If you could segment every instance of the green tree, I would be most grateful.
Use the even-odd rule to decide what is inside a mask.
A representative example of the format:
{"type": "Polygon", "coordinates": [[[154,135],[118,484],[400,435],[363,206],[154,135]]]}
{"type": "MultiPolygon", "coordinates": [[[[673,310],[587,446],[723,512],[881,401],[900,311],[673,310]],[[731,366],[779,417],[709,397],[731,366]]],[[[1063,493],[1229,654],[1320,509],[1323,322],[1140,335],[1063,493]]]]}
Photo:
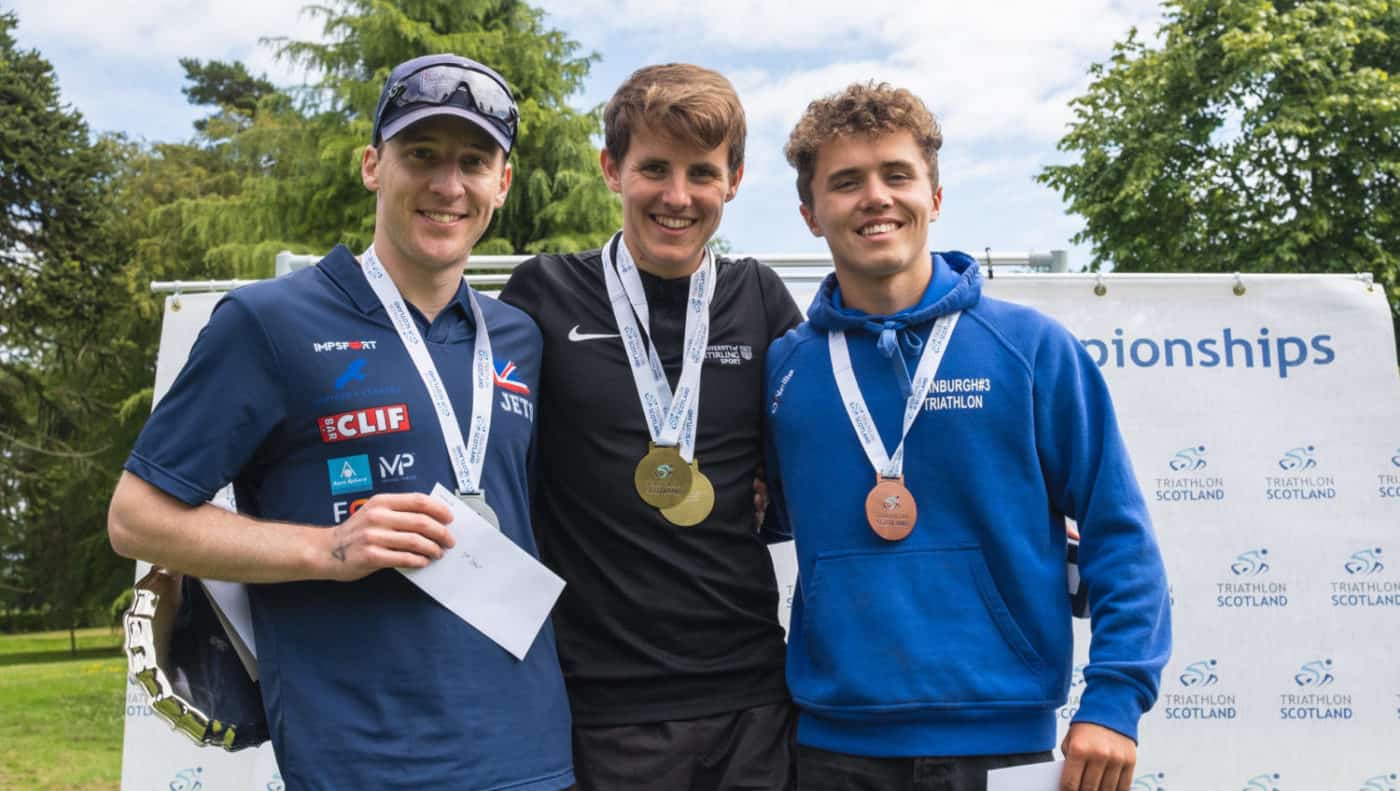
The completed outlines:
{"type": "MultiPolygon", "coordinates": [[[[217,107],[219,116],[234,114],[242,118],[251,118],[256,111],[259,99],[276,91],[275,86],[263,77],[253,77],[240,62],[227,63],[215,60],[205,62],[192,58],[182,58],[178,61],[185,71],[187,85],[181,90],[191,104],[217,107]]],[[[194,126],[197,131],[207,131],[210,119],[195,120],[194,126]]]]}
{"type": "Polygon", "coordinates": [[[15,40],[16,15],[0,13],[0,605],[43,610],[54,626],[75,626],[111,598],[101,592],[111,556],[99,535],[107,492],[122,455],[103,428],[110,419],[113,399],[121,393],[116,376],[105,376],[122,343],[109,334],[109,319],[121,309],[120,293],[111,287],[118,261],[107,253],[102,229],[111,216],[108,201],[120,147],[114,141],[93,141],[80,114],[62,102],[50,64],[37,52],[20,48],[15,40]]]}
{"type": "Polygon", "coordinates": [[[1095,267],[1110,264],[1119,271],[1239,271],[1374,272],[1395,298],[1400,296],[1400,78],[1400,4],[1392,0],[1166,0],[1166,19],[1156,46],[1140,40],[1134,30],[1106,63],[1093,66],[1089,92],[1072,102],[1076,118],[1058,146],[1078,157],[1077,163],[1045,167],[1037,180],[1058,189],[1086,226],[1073,240],[1092,243],[1095,267]]]}
{"type": "MultiPolygon", "coordinates": [[[[377,0],[338,0],[331,5],[310,7],[323,21],[328,43],[276,41],[282,54],[324,75],[306,94],[310,105],[346,121],[339,133],[324,139],[320,154],[325,160],[348,162],[356,167],[369,135],[379,91],[393,66],[412,57],[449,51],[487,63],[506,77],[521,109],[520,129],[512,160],[515,171],[512,193],[478,250],[484,254],[579,249],[601,244],[620,223],[618,204],[601,179],[592,137],[599,132],[599,115],[574,110],[567,101],[580,90],[595,56],[579,56],[577,43],[543,25],[542,12],[519,0],[406,0],[388,4],[377,0]]],[[[362,223],[372,214],[373,199],[365,194],[356,174],[335,193],[335,201],[362,223]]]]}

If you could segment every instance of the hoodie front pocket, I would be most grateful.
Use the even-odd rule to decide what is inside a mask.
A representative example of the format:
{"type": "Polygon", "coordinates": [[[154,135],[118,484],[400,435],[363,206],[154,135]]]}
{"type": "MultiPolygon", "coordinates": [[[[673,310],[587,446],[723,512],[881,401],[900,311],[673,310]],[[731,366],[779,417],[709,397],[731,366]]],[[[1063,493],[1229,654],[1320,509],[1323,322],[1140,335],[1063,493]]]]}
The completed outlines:
{"type": "Polygon", "coordinates": [[[978,547],[958,547],[913,551],[844,553],[817,557],[810,586],[804,598],[806,656],[794,658],[808,666],[792,668],[793,693],[807,706],[954,706],[981,704],[1041,706],[1053,703],[1051,672],[1020,630],[1005,603],[978,547]]]}

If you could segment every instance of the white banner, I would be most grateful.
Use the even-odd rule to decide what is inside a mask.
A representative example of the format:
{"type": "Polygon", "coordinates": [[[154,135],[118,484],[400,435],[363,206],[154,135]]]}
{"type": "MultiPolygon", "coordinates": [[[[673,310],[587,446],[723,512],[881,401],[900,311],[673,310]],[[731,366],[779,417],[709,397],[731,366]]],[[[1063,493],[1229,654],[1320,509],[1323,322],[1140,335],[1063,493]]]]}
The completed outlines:
{"type": "MultiPolygon", "coordinates": [[[[1082,341],[1110,383],[1120,422],[1164,552],[1172,590],[1174,646],[1157,705],[1143,720],[1133,791],[1323,791],[1393,791],[1400,786],[1400,666],[1393,657],[1400,633],[1400,388],[1391,316],[1382,291],[1356,278],[1335,276],[1244,276],[1240,295],[1230,276],[1105,277],[1103,296],[1095,294],[1093,276],[1023,277],[992,280],[987,294],[1040,308],[1066,324],[1082,341]]],[[[1076,671],[1088,660],[1088,624],[1077,623],[1076,671]]],[[[1083,679],[1077,671],[1061,730],[1073,714],[1083,679]]]]}
{"type": "MultiPolygon", "coordinates": [[[[163,720],[152,713],[145,690],[128,679],[126,701],[122,778],[122,791],[147,791],[151,789],[178,791],[282,791],[284,787],[270,745],[230,754],[219,748],[196,746],[187,736],[175,731],[163,720]]],[[[153,405],[166,393],[184,364],[196,337],[206,322],[222,293],[175,295],[166,299],[154,388],[153,405]]],[[[148,564],[138,562],[136,580],[147,572],[148,564]]]]}
{"type": "MultiPolygon", "coordinates": [[[[1393,791],[1400,788],[1400,667],[1392,653],[1400,638],[1400,391],[1391,319],[1382,291],[1354,278],[1335,276],[1244,276],[1241,296],[1232,278],[1217,276],[1105,276],[1103,296],[1096,294],[1094,275],[1000,275],[986,285],[986,294],[1034,306],[1059,319],[1084,342],[1111,386],[1121,425],[1166,558],[1173,596],[1175,646],[1157,705],[1142,722],[1139,761],[1131,791],[1393,791]]],[[[194,746],[147,714],[140,689],[130,687],[123,789],[281,789],[269,748],[236,755],[194,746]]],[[[156,382],[160,397],[217,297],[186,295],[180,313],[167,310],[156,382]]],[[[789,547],[775,550],[786,623],[794,573],[789,547]]],[[[1087,661],[1088,628],[1077,623],[1077,668],[1087,661]]],[[[1061,729],[1073,714],[1083,677],[1076,673],[1061,729]]],[[[794,287],[800,305],[810,300],[812,288],[794,287]]]]}

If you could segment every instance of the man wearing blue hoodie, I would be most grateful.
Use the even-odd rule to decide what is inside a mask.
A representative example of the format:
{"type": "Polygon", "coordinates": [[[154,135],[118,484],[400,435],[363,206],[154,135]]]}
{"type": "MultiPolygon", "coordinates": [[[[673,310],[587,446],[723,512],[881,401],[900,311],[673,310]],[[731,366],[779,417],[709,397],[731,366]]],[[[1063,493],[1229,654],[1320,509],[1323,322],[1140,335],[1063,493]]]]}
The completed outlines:
{"type": "Polygon", "coordinates": [[[1071,607],[1066,592],[1066,516],[1077,520],[1082,539],[1079,561],[1094,630],[1081,703],[1062,746],[1066,758],[1061,787],[1067,791],[1127,791],[1133,778],[1138,718],[1152,706],[1171,643],[1165,572],[1105,386],[1095,364],[1068,330],[1036,311],[981,296],[977,263],[961,252],[928,254],[928,228],[941,207],[936,160],[942,133],[923,103],[909,92],[870,83],[812,103],[791,134],[785,153],[797,171],[802,216],[813,233],[827,240],[836,266],[809,309],[809,321],[772,344],[766,365],[770,488],[780,514],[796,540],[800,585],[793,604],[788,659],[789,686],[799,709],[799,784],[802,789],[918,789],[922,791],[983,791],[988,769],[1051,760],[1058,709],[1066,700],[1072,665],[1071,607]]]}

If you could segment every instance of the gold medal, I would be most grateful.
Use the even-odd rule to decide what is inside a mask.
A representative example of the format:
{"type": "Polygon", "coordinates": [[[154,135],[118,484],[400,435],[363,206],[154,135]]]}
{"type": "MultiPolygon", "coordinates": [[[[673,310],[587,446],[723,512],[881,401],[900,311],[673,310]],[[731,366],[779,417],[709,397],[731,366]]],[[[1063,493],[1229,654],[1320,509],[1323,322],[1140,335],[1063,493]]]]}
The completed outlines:
{"type": "Polygon", "coordinates": [[[638,465],[634,474],[634,484],[641,499],[649,505],[658,508],[669,508],[679,505],[684,501],[692,486],[692,469],[682,458],[676,446],[659,446],[650,442],[650,449],[638,465]]]}
{"type": "Polygon", "coordinates": [[[867,496],[865,507],[867,519],[873,531],[881,538],[888,541],[899,541],[908,536],[913,530],[917,517],[917,508],[913,496],[904,485],[902,476],[895,478],[888,478],[881,476],[867,496]]]}
{"type": "Polygon", "coordinates": [[[712,482],[698,469],[698,458],[690,464],[692,482],[690,491],[679,505],[660,509],[663,516],[673,524],[684,527],[697,525],[706,519],[714,508],[715,494],[712,482]]]}

